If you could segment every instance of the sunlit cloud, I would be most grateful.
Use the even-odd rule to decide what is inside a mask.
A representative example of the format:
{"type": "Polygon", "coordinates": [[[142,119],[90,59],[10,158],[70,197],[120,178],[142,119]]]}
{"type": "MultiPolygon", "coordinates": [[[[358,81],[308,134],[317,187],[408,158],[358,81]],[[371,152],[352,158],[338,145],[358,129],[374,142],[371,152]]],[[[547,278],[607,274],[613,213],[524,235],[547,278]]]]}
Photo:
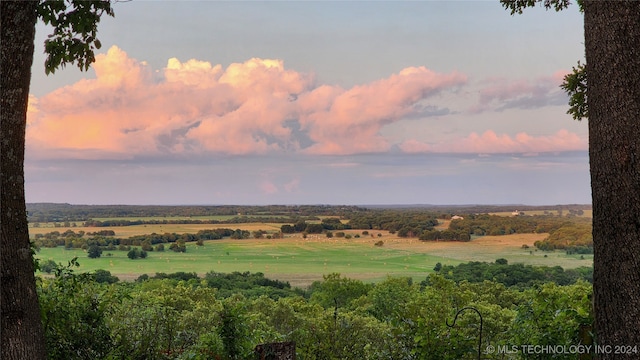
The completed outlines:
{"type": "Polygon", "coordinates": [[[213,66],[208,62],[200,61],[192,59],[184,63],[180,62],[177,58],[172,58],[168,60],[167,66],[164,70],[164,76],[167,83],[181,83],[185,85],[195,86],[199,88],[206,88],[215,86],[222,72],[222,67],[220,64],[213,66]]]}
{"type": "Polygon", "coordinates": [[[514,136],[506,134],[498,134],[492,130],[488,130],[481,134],[475,132],[464,138],[458,140],[445,143],[429,144],[413,139],[407,140],[398,146],[404,153],[475,153],[484,155],[494,153],[521,153],[527,156],[534,156],[533,154],[549,152],[580,151],[585,151],[588,147],[588,141],[574,133],[562,129],[552,135],[546,136],[533,136],[523,132],[519,133],[514,136]]]}
{"type": "Polygon", "coordinates": [[[388,151],[393,145],[379,133],[383,126],[400,121],[427,109],[440,109],[430,101],[443,91],[453,91],[466,83],[466,76],[460,73],[440,74],[423,67],[410,67],[383,79],[345,89],[336,86],[317,84],[314,76],[285,68],[282,60],[253,58],[241,63],[234,63],[225,67],[194,59],[183,62],[172,57],[161,72],[155,72],[144,62],[131,58],[122,50],[114,46],[105,53],[97,55],[94,66],[95,78],[82,80],[38,98],[31,96],[28,114],[27,144],[30,157],[39,158],[117,159],[162,156],[182,156],[216,154],[262,154],[274,152],[302,152],[310,154],[352,154],[388,151]]]}
{"type": "MultiPolygon", "coordinates": [[[[130,58],[123,50],[113,47],[95,58],[95,78],[82,80],[38,98],[29,95],[27,137],[28,155],[34,158],[123,159],[142,157],[232,154],[236,155],[292,152],[315,155],[338,155],[388,152],[395,148],[405,153],[535,153],[583,150],[587,148],[587,140],[564,129],[550,135],[502,134],[489,130],[481,134],[475,132],[456,141],[428,143],[411,137],[397,144],[380,133],[384,126],[433,114],[445,117],[451,111],[437,102],[444,93],[454,94],[467,83],[467,76],[458,72],[442,74],[424,67],[408,67],[386,78],[348,88],[317,83],[315,76],[286,68],[282,60],[254,58],[225,67],[194,59],[183,62],[171,57],[162,72],[156,73],[144,62],[130,58]]],[[[558,87],[565,72],[528,81],[488,80],[471,112],[476,112],[555,105],[566,97],[558,87]]],[[[297,180],[281,186],[287,191],[294,191],[298,185],[297,180]]],[[[277,191],[278,187],[273,184],[262,189],[266,192],[277,191]]],[[[356,166],[352,163],[339,163],[331,166],[356,166]]]]}
{"type": "MultiPolygon", "coordinates": [[[[333,101],[325,101],[326,107],[318,109],[314,100],[310,109],[303,108],[300,120],[303,128],[308,130],[310,138],[316,142],[306,152],[316,154],[342,154],[376,152],[383,152],[390,149],[391,144],[378,133],[383,126],[402,120],[412,114],[420,108],[414,105],[445,90],[451,90],[466,83],[467,79],[465,75],[456,72],[449,74],[438,74],[424,67],[411,67],[389,77],[369,84],[357,86],[350,89],[328,95],[334,97],[333,101]]],[[[323,95],[327,95],[329,89],[320,89],[323,95]]],[[[312,91],[308,95],[312,97],[317,95],[312,91]]]]}

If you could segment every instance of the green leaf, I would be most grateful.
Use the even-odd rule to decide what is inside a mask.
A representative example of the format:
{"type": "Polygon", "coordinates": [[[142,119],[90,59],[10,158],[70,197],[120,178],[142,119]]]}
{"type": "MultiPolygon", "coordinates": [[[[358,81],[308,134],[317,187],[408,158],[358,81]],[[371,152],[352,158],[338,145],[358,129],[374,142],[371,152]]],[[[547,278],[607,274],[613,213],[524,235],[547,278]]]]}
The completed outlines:
{"type": "Polygon", "coordinates": [[[75,65],[81,70],[87,70],[95,60],[94,49],[100,49],[102,45],[96,38],[97,25],[101,17],[105,13],[110,16],[115,16],[109,0],[47,0],[41,2],[38,7],[38,14],[45,24],[50,24],[55,28],[45,41],[45,52],[47,56],[45,63],[45,73],[50,74],[70,63],[75,65]]]}

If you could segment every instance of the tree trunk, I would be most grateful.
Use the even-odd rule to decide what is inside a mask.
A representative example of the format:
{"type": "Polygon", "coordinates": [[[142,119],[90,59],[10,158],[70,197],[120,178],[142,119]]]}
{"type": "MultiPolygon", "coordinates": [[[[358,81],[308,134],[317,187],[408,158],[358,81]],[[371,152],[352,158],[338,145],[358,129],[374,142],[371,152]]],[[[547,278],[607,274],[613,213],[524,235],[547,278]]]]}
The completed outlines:
{"type": "Polygon", "coordinates": [[[639,359],[640,353],[633,353],[628,355],[614,354],[615,346],[630,346],[640,352],[640,1],[585,1],[584,22],[588,88],[590,163],[593,209],[594,275],[594,305],[596,336],[596,343],[602,346],[611,346],[609,354],[609,347],[600,352],[601,359],[639,359]]]}
{"type": "Polygon", "coordinates": [[[1,121],[0,125],[1,159],[0,175],[1,181],[1,232],[0,236],[1,278],[0,304],[1,318],[1,359],[46,359],[46,353],[44,337],[35,283],[34,269],[29,240],[24,188],[24,160],[26,117],[29,88],[33,58],[37,1],[1,1],[0,15],[1,41],[1,121]]]}

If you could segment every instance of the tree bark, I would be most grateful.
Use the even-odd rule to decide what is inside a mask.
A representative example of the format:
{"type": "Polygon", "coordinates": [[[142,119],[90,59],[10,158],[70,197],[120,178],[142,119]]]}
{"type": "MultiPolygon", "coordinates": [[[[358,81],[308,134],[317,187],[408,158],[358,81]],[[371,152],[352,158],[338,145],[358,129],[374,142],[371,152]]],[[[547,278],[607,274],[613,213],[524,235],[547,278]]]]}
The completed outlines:
{"type": "Polygon", "coordinates": [[[30,248],[25,201],[24,182],[24,162],[26,119],[28,98],[33,58],[37,1],[1,1],[0,15],[1,41],[1,121],[0,125],[1,159],[0,175],[1,179],[1,208],[0,227],[1,289],[0,293],[1,359],[46,359],[44,335],[36,290],[33,261],[30,248]]]}
{"type": "MultiPolygon", "coordinates": [[[[594,305],[596,336],[596,343],[602,346],[611,346],[611,352],[615,351],[617,346],[630,346],[640,352],[640,1],[584,1],[584,22],[588,88],[587,92],[589,111],[589,148],[593,209],[594,277],[594,305]]],[[[640,359],[640,353],[624,354],[606,353],[601,352],[600,359],[640,359]]]]}

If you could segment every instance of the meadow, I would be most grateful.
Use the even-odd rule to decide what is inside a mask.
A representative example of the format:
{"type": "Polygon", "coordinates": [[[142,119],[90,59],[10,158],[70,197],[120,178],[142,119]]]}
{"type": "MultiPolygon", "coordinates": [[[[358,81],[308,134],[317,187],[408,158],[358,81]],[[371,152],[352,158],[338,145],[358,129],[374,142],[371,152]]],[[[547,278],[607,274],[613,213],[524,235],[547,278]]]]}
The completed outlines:
{"type": "MultiPolygon", "coordinates": [[[[213,240],[204,242],[203,246],[187,243],[187,253],[177,253],[172,251],[150,252],[146,259],[129,260],[125,251],[105,251],[99,259],[88,259],[86,251],[80,249],[66,250],[62,248],[42,248],[35,256],[42,260],[50,259],[63,264],[74,257],[78,257],[80,266],[77,270],[82,272],[100,269],[108,270],[122,280],[133,280],[143,274],[183,272],[195,272],[201,275],[211,271],[220,272],[263,272],[266,277],[290,282],[292,286],[306,287],[316,280],[321,280],[323,275],[336,272],[344,276],[369,282],[378,282],[389,276],[409,276],[418,281],[423,280],[438,262],[444,265],[456,265],[462,262],[475,261],[492,262],[499,258],[505,258],[511,263],[521,263],[533,265],[560,266],[567,268],[592,265],[592,255],[566,255],[564,251],[549,252],[537,251],[532,244],[536,241],[544,239],[548,234],[518,234],[503,236],[484,236],[468,242],[425,242],[414,239],[401,238],[384,231],[372,231],[376,237],[362,235],[358,238],[328,238],[324,235],[310,235],[305,239],[299,233],[280,239],[213,240]],[[383,246],[375,246],[376,241],[384,241],[383,246]]],[[[123,237],[142,234],[172,232],[183,233],[219,227],[238,228],[251,231],[259,229],[270,231],[280,224],[263,224],[181,225],[146,225],[108,228],[116,231],[116,236],[123,237]]],[[[107,228],[78,228],[72,230],[94,231],[107,228]]],[[[347,234],[354,236],[362,231],[348,230],[347,234]]],[[[42,228],[32,229],[36,232],[42,232],[42,228]]],[[[57,228],[61,233],[67,228],[57,228]]]]}

